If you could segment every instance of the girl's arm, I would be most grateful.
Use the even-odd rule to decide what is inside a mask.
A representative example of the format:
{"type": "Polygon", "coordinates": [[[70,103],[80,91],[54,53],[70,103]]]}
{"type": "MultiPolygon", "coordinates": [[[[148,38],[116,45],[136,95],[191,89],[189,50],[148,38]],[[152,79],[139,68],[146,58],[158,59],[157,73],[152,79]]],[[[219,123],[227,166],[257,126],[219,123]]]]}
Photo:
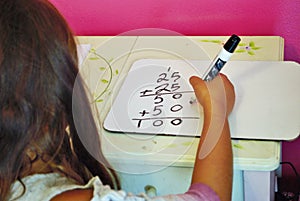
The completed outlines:
{"type": "Polygon", "coordinates": [[[228,121],[228,116],[232,110],[234,104],[235,98],[233,85],[232,85],[225,75],[221,75],[209,82],[205,82],[197,77],[191,77],[190,82],[194,89],[198,102],[202,105],[204,114],[204,122],[199,145],[196,157],[194,169],[192,177],[192,184],[199,183],[205,184],[212,188],[219,196],[222,201],[231,201],[232,183],[233,159],[230,132],[228,121]]]}

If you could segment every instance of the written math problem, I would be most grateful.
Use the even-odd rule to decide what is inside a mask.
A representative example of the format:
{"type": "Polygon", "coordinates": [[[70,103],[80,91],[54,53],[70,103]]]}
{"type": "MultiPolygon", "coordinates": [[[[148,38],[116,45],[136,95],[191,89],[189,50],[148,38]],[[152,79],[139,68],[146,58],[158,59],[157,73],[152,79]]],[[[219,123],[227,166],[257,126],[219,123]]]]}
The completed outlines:
{"type": "Polygon", "coordinates": [[[199,73],[189,61],[179,60],[155,60],[143,59],[135,62],[132,66],[121,86],[110,110],[104,122],[104,128],[111,131],[126,133],[149,134],[158,134],[192,136],[199,135],[201,130],[202,122],[201,112],[197,104],[190,104],[190,100],[195,98],[194,92],[189,82],[190,75],[199,73]]]}
{"type": "Polygon", "coordinates": [[[184,122],[182,121],[198,120],[200,117],[192,116],[183,116],[184,105],[182,101],[184,96],[190,97],[194,92],[190,90],[186,91],[182,91],[181,86],[182,77],[179,71],[178,71],[171,66],[167,66],[165,72],[159,73],[152,87],[141,90],[139,97],[143,102],[143,99],[150,99],[153,101],[151,105],[149,104],[145,104],[143,109],[138,112],[137,117],[131,119],[136,122],[136,127],[138,128],[149,127],[149,123],[151,123],[153,127],[166,127],[164,126],[173,127],[178,127],[184,122]],[[143,123],[148,122],[145,124],[143,123]]]}

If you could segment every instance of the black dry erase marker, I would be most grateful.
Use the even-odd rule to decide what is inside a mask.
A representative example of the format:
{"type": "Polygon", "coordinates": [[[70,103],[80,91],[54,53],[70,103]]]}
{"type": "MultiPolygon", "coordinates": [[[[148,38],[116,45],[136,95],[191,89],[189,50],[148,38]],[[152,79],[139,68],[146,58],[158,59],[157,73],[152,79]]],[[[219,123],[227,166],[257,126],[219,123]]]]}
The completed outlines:
{"type": "Polygon", "coordinates": [[[204,74],[203,78],[205,81],[209,81],[216,77],[222,68],[225,64],[230,58],[238,45],[241,39],[236,35],[232,35],[227,41],[219,53],[212,62],[208,69],[204,74]]]}

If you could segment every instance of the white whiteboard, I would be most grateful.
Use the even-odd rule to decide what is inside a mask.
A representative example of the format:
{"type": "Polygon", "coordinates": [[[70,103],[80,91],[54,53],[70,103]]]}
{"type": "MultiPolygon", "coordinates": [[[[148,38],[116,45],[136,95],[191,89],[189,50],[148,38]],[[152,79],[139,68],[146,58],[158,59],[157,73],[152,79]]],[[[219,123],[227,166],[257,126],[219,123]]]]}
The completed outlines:
{"type": "MultiPolygon", "coordinates": [[[[128,73],[112,106],[107,116],[104,121],[103,127],[109,131],[121,133],[158,134],[184,136],[199,136],[202,129],[202,112],[196,104],[190,104],[190,101],[195,98],[193,90],[188,81],[190,75],[196,75],[201,76],[209,64],[209,61],[195,61],[152,59],[143,59],[135,62],[128,73]]],[[[236,101],[234,109],[229,119],[232,138],[251,139],[290,140],[297,137],[300,132],[300,65],[293,62],[241,61],[229,61],[222,70],[222,73],[226,74],[232,82],[235,87],[236,95],[236,101]]]]}

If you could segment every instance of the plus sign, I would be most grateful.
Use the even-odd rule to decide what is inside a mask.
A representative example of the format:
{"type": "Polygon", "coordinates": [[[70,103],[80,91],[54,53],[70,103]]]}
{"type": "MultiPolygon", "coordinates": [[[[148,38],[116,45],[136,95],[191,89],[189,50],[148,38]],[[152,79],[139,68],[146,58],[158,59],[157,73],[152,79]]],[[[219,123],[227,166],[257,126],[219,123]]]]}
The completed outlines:
{"type": "Polygon", "coordinates": [[[142,117],[146,115],[147,114],[148,114],[150,113],[145,110],[144,110],[141,112],[138,113],[141,114],[142,117]]]}

